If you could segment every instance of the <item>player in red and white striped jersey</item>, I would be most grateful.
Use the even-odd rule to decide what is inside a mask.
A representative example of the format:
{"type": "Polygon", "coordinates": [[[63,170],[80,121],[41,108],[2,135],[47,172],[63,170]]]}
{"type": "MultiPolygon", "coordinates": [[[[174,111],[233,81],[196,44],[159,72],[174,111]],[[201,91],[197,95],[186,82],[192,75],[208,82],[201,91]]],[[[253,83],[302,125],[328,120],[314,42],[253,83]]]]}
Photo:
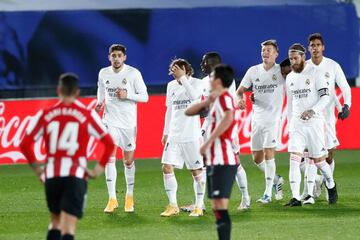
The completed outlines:
{"type": "Polygon", "coordinates": [[[207,138],[205,142],[200,149],[200,153],[206,157],[208,192],[208,196],[212,201],[212,205],[215,215],[219,239],[230,239],[231,225],[231,221],[228,212],[228,204],[236,173],[239,165],[239,161],[233,150],[234,136],[239,133],[237,128],[238,122],[238,115],[234,100],[228,90],[234,78],[234,71],[229,65],[217,65],[210,77],[212,94],[206,101],[193,105],[186,110],[186,114],[190,116],[197,114],[207,108],[210,108],[209,116],[210,116],[208,127],[207,138]]]}
{"type": "Polygon", "coordinates": [[[60,78],[57,90],[60,100],[56,105],[50,108],[39,111],[28,126],[26,134],[20,146],[23,153],[27,159],[30,165],[39,177],[45,182],[46,196],[48,207],[51,213],[51,220],[47,239],[73,239],[74,237],[77,220],[81,218],[83,213],[84,199],[86,196],[87,185],[86,180],[89,176],[95,178],[101,174],[114,148],[114,144],[111,137],[103,126],[100,118],[95,111],[88,110],[75,98],[79,95],[78,78],[75,74],[62,74],[60,78]],[[86,151],[90,136],[94,137],[104,144],[105,148],[103,155],[100,161],[93,170],[87,169],[87,162],[86,151]],[[37,160],[33,150],[33,144],[38,141],[43,136],[47,154],[45,168],[43,169],[37,164],[37,160]]]}

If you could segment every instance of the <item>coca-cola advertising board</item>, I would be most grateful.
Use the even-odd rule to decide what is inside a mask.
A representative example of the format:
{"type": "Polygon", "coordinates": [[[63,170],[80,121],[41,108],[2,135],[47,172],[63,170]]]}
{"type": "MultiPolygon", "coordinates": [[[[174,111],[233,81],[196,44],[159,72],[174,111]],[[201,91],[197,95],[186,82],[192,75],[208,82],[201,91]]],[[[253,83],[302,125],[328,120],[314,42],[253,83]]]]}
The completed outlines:
{"type": "MultiPolygon", "coordinates": [[[[25,133],[26,128],[32,116],[36,114],[40,109],[49,107],[55,104],[58,100],[55,98],[51,99],[34,99],[6,100],[0,101],[0,164],[26,163],[26,160],[23,155],[19,150],[19,145],[25,133]]],[[[137,149],[136,147],[135,158],[160,158],[162,153],[163,148],[161,141],[165,112],[165,95],[152,95],[147,103],[138,104],[137,149]]],[[[359,122],[360,116],[360,110],[359,106],[360,100],[360,88],[352,88],[352,104],[350,117],[344,121],[337,121],[337,133],[340,143],[339,149],[360,149],[360,141],[357,140],[360,132],[360,126],[359,122]]],[[[241,122],[239,135],[240,139],[242,153],[250,153],[251,115],[251,103],[247,100],[247,110],[243,111],[241,115],[241,122]]],[[[91,138],[87,147],[88,158],[92,160],[100,159],[103,147],[95,140],[91,138]]],[[[288,135],[286,124],[286,104],[283,109],[283,114],[281,123],[282,135],[279,147],[279,151],[286,151],[288,135]]],[[[44,161],[45,157],[44,145],[42,139],[34,145],[36,157],[40,161],[44,161]]],[[[94,108],[97,100],[91,96],[78,99],[90,109],[94,108]]],[[[121,157],[121,151],[118,151],[118,157],[121,157]]],[[[341,98],[340,93],[337,97],[341,98]]]]}

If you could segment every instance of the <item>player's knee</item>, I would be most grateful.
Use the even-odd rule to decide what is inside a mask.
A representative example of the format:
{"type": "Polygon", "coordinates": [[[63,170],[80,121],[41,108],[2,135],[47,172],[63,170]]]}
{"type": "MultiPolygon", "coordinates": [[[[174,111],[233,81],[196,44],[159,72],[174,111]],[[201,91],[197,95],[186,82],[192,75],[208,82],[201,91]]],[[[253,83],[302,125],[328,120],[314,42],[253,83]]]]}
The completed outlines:
{"type": "Polygon", "coordinates": [[[264,150],[264,155],[266,160],[274,159],[275,153],[275,149],[271,148],[271,149],[269,148],[264,150]]]}
{"type": "Polygon", "coordinates": [[[334,155],[332,150],[329,150],[328,155],[326,158],[326,162],[329,164],[330,164],[334,161],[333,160],[334,155]]]}
{"type": "Polygon", "coordinates": [[[126,168],[127,167],[132,167],[132,166],[134,163],[133,159],[128,159],[124,158],[123,162],[126,168]]]}
{"type": "Polygon", "coordinates": [[[173,173],[173,167],[170,165],[164,164],[162,167],[163,172],[164,174],[168,174],[173,173]]]}

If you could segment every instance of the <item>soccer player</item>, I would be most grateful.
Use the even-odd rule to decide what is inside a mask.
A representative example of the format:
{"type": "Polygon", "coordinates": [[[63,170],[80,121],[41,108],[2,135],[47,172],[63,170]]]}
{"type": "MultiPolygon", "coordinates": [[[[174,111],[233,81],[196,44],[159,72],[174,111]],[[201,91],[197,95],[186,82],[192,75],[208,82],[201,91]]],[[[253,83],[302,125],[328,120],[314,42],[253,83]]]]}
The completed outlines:
{"type": "MultiPolygon", "coordinates": [[[[325,78],[329,84],[329,91],[330,99],[329,104],[325,107],[324,112],[326,128],[326,132],[325,136],[326,148],[329,151],[326,160],[334,173],[335,164],[334,157],[334,152],[339,143],[339,142],[336,136],[336,131],[335,124],[336,126],[335,107],[338,102],[335,90],[335,83],[338,85],[344,98],[344,105],[339,113],[339,119],[344,119],[348,117],[350,113],[351,101],[351,89],[342,70],[340,65],[335,61],[324,56],[325,47],[323,38],[320,33],[314,33],[308,36],[308,48],[311,55],[311,59],[307,60],[307,63],[314,66],[324,72],[325,78]]],[[[316,167],[310,165],[308,169],[307,180],[313,189],[316,175],[316,167]]],[[[308,198],[313,196],[313,190],[308,188],[308,198]]],[[[321,190],[316,191],[321,193],[321,190]]]]}
{"type": "Polygon", "coordinates": [[[301,206],[300,195],[300,186],[301,180],[300,163],[305,149],[307,148],[310,164],[315,164],[325,178],[329,196],[329,204],[335,204],[337,201],[337,193],[336,186],[330,166],[325,160],[327,153],[325,142],[325,132],[323,127],[325,123],[323,112],[329,101],[329,84],[324,73],[312,65],[305,62],[306,50],[301,44],[295,43],[289,49],[289,57],[291,64],[292,72],[287,75],[286,84],[288,107],[289,136],[288,149],[290,153],[290,167],[289,178],[292,195],[292,199],[285,205],[290,207],[301,206]]]}
{"type": "MultiPolygon", "coordinates": [[[[201,68],[203,72],[207,76],[202,79],[205,86],[205,89],[203,93],[204,97],[207,98],[209,97],[211,92],[210,81],[210,73],[214,70],[216,66],[222,62],[220,54],[216,52],[208,52],[203,56],[201,64],[201,68]]],[[[245,170],[240,163],[236,176],[236,182],[240,191],[242,194],[241,202],[239,206],[238,205],[238,210],[245,210],[250,208],[251,200],[248,190],[247,175],[245,170]]],[[[240,150],[240,143],[237,134],[235,137],[233,148],[234,146],[234,152],[239,156],[240,150]]],[[[233,80],[229,88],[229,92],[234,99],[236,95],[236,89],[235,80],[233,80]]],[[[209,119],[205,117],[202,127],[202,132],[205,132],[209,119]]],[[[204,140],[206,140],[206,136],[204,136],[204,140]]]]}
{"type": "Polygon", "coordinates": [[[245,109],[246,107],[243,97],[244,92],[252,88],[254,95],[254,101],[252,115],[251,148],[254,160],[259,169],[265,173],[265,191],[263,196],[256,201],[265,204],[272,202],[272,189],[274,186],[275,192],[275,199],[280,201],[283,197],[282,186],[284,181],[282,177],[276,174],[275,156],[275,152],[279,139],[279,128],[284,97],[284,80],[281,73],[281,68],[275,61],[278,55],[278,46],[275,40],[268,40],[261,43],[261,54],[263,63],[250,67],[246,73],[237,91],[239,109],[245,109]]]}
{"type": "Polygon", "coordinates": [[[193,186],[195,195],[195,207],[189,216],[197,217],[203,215],[203,204],[204,200],[205,184],[203,180],[203,159],[199,152],[201,135],[200,120],[199,116],[187,117],[185,113],[186,108],[195,101],[200,101],[202,85],[200,79],[192,78],[193,70],[190,64],[185,59],[176,59],[171,62],[169,69],[170,74],[176,79],[169,82],[167,86],[166,99],[166,110],[164,130],[162,140],[162,144],[164,145],[164,149],[161,163],[162,163],[164,186],[169,202],[169,204],[164,212],[160,216],[167,217],[179,214],[177,199],[177,182],[173,168],[181,169],[185,163],[186,167],[192,172],[194,182],[193,186]]]}
{"type": "MultiPolygon", "coordinates": [[[[136,146],[137,106],[137,102],[148,102],[148,96],[147,89],[140,72],[135,68],[124,63],[127,57],[125,45],[117,44],[110,45],[108,58],[112,65],[101,69],[99,73],[96,111],[99,112],[104,108],[103,121],[114,140],[116,145],[122,149],[123,156],[124,172],[126,183],[126,192],[124,210],[126,212],[134,212],[134,201],[133,194],[135,179],[135,172],[134,153],[136,146]]],[[[116,161],[116,149],[105,168],[106,181],[109,197],[108,203],[104,210],[107,213],[112,213],[118,206],[116,194],[116,180],[117,176],[116,161]]]]}
{"type": "Polygon", "coordinates": [[[219,239],[224,240],[230,239],[231,229],[231,220],[228,211],[228,205],[235,176],[238,170],[239,160],[233,150],[233,142],[234,138],[238,133],[237,127],[239,114],[237,112],[234,100],[228,90],[234,78],[234,71],[229,65],[217,65],[211,75],[211,85],[212,95],[204,102],[194,105],[187,109],[186,114],[190,116],[198,113],[202,111],[206,108],[210,108],[209,117],[210,124],[207,125],[207,131],[208,137],[200,149],[201,154],[206,157],[208,190],[208,196],[212,201],[213,210],[215,214],[218,236],[219,239]]]}
{"type": "Polygon", "coordinates": [[[30,123],[20,146],[21,150],[27,159],[31,167],[45,184],[45,190],[47,205],[50,212],[50,220],[49,229],[47,235],[47,240],[69,240],[74,239],[77,221],[82,217],[87,188],[87,178],[91,177],[95,178],[101,174],[114,148],[114,144],[111,137],[103,126],[100,118],[96,112],[87,110],[85,106],[76,99],[79,94],[78,79],[76,75],[67,73],[60,76],[57,92],[60,100],[56,105],[50,108],[39,111],[30,123]],[[90,136],[97,138],[106,147],[100,161],[93,170],[87,169],[87,164],[86,151],[90,136]],[[45,168],[43,168],[38,164],[33,150],[33,146],[43,135],[47,154],[45,168]]]}

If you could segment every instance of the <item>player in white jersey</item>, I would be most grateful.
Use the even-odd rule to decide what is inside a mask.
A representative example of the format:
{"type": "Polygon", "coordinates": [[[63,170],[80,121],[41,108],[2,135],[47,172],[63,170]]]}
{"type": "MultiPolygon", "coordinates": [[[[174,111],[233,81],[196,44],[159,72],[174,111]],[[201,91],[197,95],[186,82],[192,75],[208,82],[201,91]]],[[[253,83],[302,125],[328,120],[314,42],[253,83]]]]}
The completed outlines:
{"type": "Polygon", "coordinates": [[[305,62],[306,50],[301,44],[293,44],[289,49],[289,57],[293,71],[287,75],[286,82],[286,86],[288,105],[288,112],[289,134],[288,150],[290,153],[290,169],[289,178],[292,195],[292,199],[285,205],[290,207],[301,206],[300,195],[301,174],[300,167],[300,163],[305,149],[307,149],[310,161],[313,161],[316,166],[324,176],[326,180],[326,185],[329,195],[329,204],[334,204],[337,200],[337,193],[336,186],[330,166],[325,160],[327,153],[325,145],[324,117],[323,112],[329,101],[329,84],[326,79],[324,73],[320,71],[315,67],[305,62]]]}
{"type": "Polygon", "coordinates": [[[275,151],[279,140],[280,132],[279,128],[284,97],[284,80],[282,76],[280,66],[275,62],[278,55],[278,47],[275,40],[267,40],[261,44],[261,54],[263,62],[248,69],[237,91],[238,101],[240,109],[245,109],[246,107],[243,97],[244,92],[249,90],[251,87],[254,94],[254,101],[252,113],[251,148],[254,160],[259,169],[265,173],[265,191],[263,196],[256,201],[265,204],[272,202],[272,188],[275,187],[275,199],[280,201],[283,197],[282,186],[284,181],[282,177],[276,174],[275,155],[275,151]]]}
{"type": "MultiPolygon", "coordinates": [[[[326,125],[326,147],[328,151],[328,155],[326,160],[334,173],[335,164],[334,157],[334,151],[339,144],[339,142],[336,136],[336,127],[335,106],[337,106],[339,111],[339,119],[344,119],[349,116],[351,104],[351,89],[339,64],[333,60],[324,56],[323,54],[325,49],[324,40],[320,33],[313,33],[308,38],[308,48],[311,55],[311,59],[307,60],[307,63],[314,66],[324,72],[326,80],[329,82],[329,89],[330,99],[329,103],[324,110],[325,121],[326,125]],[[335,90],[335,82],[341,90],[344,100],[344,106],[342,107],[337,98],[335,90]]],[[[307,168],[307,181],[313,182],[316,178],[316,183],[315,197],[319,197],[321,190],[320,186],[322,182],[320,176],[316,176],[316,167],[310,164],[307,168]]],[[[307,193],[313,194],[313,189],[306,189],[305,187],[304,197],[309,197],[307,193]]],[[[313,199],[311,199],[311,203],[313,203],[313,199]]]]}
{"type": "Polygon", "coordinates": [[[204,200],[205,184],[203,180],[203,159],[199,152],[201,135],[200,120],[199,116],[189,117],[185,115],[186,108],[195,102],[200,101],[202,87],[201,80],[192,77],[193,70],[190,64],[185,59],[176,59],[171,62],[169,70],[171,75],[176,79],[169,82],[167,86],[166,99],[166,110],[164,130],[162,141],[164,148],[162,159],[164,186],[169,202],[169,204],[164,212],[160,216],[167,217],[179,214],[177,199],[177,181],[174,172],[174,168],[182,169],[185,162],[187,169],[192,172],[194,182],[193,186],[195,195],[195,207],[189,216],[197,217],[203,215],[203,204],[204,200]]]}
{"type": "MultiPolygon", "coordinates": [[[[136,148],[137,102],[148,102],[148,96],[147,89],[140,72],[135,68],[125,64],[126,58],[126,50],[125,46],[118,44],[112,44],[109,49],[109,59],[111,66],[101,69],[99,73],[97,99],[97,105],[95,109],[99,113],[104,107],[103,122],[112,136],[116,145],[122,149],[123,156],[124,172],[127,187],[125,199],[124,212],[134,212],[134,202],[133,193],[135,178],[134,149],[136,148]]],[[[109,195],[109,200],[104,212],[111,214],[118,205],[116,194],[116,181],[117,175],[116,164],[116,149],[105,169],[106,182],[109,195]]]]}

